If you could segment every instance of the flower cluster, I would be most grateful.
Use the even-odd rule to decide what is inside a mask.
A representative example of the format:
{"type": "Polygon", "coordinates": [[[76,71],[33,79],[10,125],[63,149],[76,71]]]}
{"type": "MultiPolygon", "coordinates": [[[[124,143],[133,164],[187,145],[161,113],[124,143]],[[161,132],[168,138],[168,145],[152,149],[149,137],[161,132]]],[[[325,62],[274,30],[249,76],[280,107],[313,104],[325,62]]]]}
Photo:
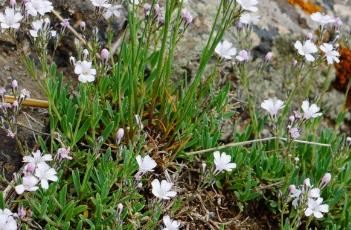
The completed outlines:
{"type": "Polygon", "coordinates": [[[50,154],[46,154],[42,155],[41,151],[37,149],[37,151],[32,153],[32,156],[23,156],[23,162],[26,163],[23,174],[24,174],[22,180],[22,184],[17,185],[15,188],[17,194],[21,194],[27,191],[31,192],[39,189],[38,184],[40,181],[40,186],[44,189],[48,189],[49,185],[49,181],[57,181],[58,179],[56,170],[48,165],[47,162],[52,161],[52,157],[50,154]]]}
{"type": "Polygon", "coordinates": [[[327,213],[329,211],[329,207],[327,204],[323,204],[323,199],[321,196],[321,190],[329,184],[331,180],[331,173],[326,173],[323,177],[320,183],[319,187],[312,187],[309,177],[305,179],[303,184],[298,187],[294,185],[290,185],[289,188],[290,199],[292,200],[292,204],[294,208],[303,211],[304,215],[308,217],[313,216],[318,219],[323,217],[323,213],[327,213]]]}
{"type": "MultiPolygon", "coordinates": [[[[321,114],[320,109],[316,104],[312,104],[307,100],[303,101],[303,102],[301,106],[302,112],[296,111],[295,110],[291,116],[289,116],[289,123],[287,127],[289,136],[293,139],[297,139],[300,135],[300,130],[303,124],[308,120],[322,116],[322,112],[321,114]]],[[[271,99],[264,100],[261,104],[261,108],[267,111],[273,120],[277,117],[279,110],[280,110],[284,108],[284,102],[281,100],[273,98],[269,98],[271,99]]]]}
{"type": "MultiPolygon", "coordinates": [[[[307,62],[314,62],[316,59],[316,54],[318,53],[318,49],[317,45],[313,41],[313,34],[309,32],[308,40],[302,42],[297,40],[294,45],[295,48],[298,52],[298,54],[305,58],[307,62]]],[[[327,61],[328,64],[338,63],[340,62],[339,58],[340,54],[337,50],[337,44],[335,44],[339,37],[337,37],[330,43],[323,43],[319,45],[319,49],[321,50],[324,55],[324,57],[327,61]]],[[[335,18],[328,15],[325,15],[319,12],[311,14],[311,19],[320,25],[321,29],[321,34],[323,34],[323,29],[327,26],[325,25],[333,24],[337,23],[337,27],[342,24],[341,20],[339,18],[335,18]]]]}
{"type": "Polygon", "coordinates": [[[4,87],[0,87],[0,128],[4,129],[9,137],[14,138],[17,134],[17,118],[22,108],[23,103],[26,99],[30,97],[30,92],[25,89],[19,90],[19,88],[17,80],[13,80],[11,84],[11,97],[8,97],[5,95],[7,91],[4,87]]]}

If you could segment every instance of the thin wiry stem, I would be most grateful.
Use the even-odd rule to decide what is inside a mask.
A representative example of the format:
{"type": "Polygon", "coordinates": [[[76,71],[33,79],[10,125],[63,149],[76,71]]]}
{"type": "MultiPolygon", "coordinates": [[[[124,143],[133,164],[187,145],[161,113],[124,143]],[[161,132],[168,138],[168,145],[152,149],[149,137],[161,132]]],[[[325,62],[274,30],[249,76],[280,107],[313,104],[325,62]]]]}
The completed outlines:
{"type": "MultiPolygon", "coordinates": [[[[186,155],[194,155],[201,154],[209,152],[223,149],[231,147],[242,146],[251,144],[259,142],[263,142],[267,141],[274,140],[288,141],[288,138],[280,137],[267,137],[269,138],[264,138],[246,141],[240,142],[230,143],[225,145],[207,149],[196,151],[186,153],[186,155]]],[[[293,140],[293,142],[305,144],[310,145],[314,145],[324,147],[329,147],[330,149],[331,145],[329,144],[321,143],[317,142],[313,142],[301,140],[293,140]]]]}

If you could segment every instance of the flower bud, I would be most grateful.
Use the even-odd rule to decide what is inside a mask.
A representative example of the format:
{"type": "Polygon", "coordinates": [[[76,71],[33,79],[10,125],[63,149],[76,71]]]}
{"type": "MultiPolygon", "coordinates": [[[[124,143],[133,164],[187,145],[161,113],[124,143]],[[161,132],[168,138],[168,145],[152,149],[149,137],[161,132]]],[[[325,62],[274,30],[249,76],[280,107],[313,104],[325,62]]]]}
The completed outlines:
{"type": "Polygon", "coordinates": [[[293,194],[296,190],[296,186],[292,184],[291,186],[290,184],[288,188],[289,192],[289,193],[293,194]]]}
{"type": "Polygon", "coordinates": [[[270,61],[272,60],[273,56],[273,52],[268,52],[265,56],[265,60],[269,62],[270,61]]]}
{"type": "Polygon", "coordinates": [[[84,49],[83,52],[83,59],[86,60],[89,55],[89,51],[86,49],[84,49]]]}
{"type": "Polygon", "coordinates": [[[152,7],[151,4],[147,3],[146,2],[143,6],[143,8],[145,16],[148,16],[150,14],[151,8],[152,7]]]}
{"type": "Polygon", "coordinates": [[[109,58],[109,52],[105,47],[103,50],[102,48],[100,55],[102,60],[103,60],[107,61],[109,58]]]}
{"type": "Polygon", "coordinates": [[[11,84],[12,87],[15,91],[18,87],[18,83],[17,80],[13,80],[11,84]]]}
{"type": "Polygon", "coordinates": [[[59,24],[64,28],[65,28],[69,26],[69,19],[63,19],[63,21],[59,24]]]}
{"type": "Polygon", "coordinates": [[[306,178],[303,183],[305,187],[309,188],[310,186],[311,188],[311,183],[309,178],[306,178]]]}
{"type": "Polygon", "coordinates": [[[79,26],[82,31],[85,31],[86,27],[86,22],[84,21],[80,21],[79,26]]]}
{"type": "Polygon", "coordinates": [[[0,96],[4,96],[6,92],[6,89],[4,87],[0,87],[0,96]]]}
{"type": "Polygon", "coordinates": [[[314,37],[313,33],[309,32],[307,35],[307,39],[310,40],[312,40],[314,37]]]}
{"type": "Polygon", "coordinates": [[[351,145],[351,137],[347,137],[346,140],[347,145],[351,145]]]}
{"type": "Polygon", "coordinates": [[[9,4],[12,8],[13,7],[16,5],[16,0],[9,0],[9,4]]]}
{"type": "Polygon", "coordinates": [[[124,136],[124,129],[123,128],[119,128],[116,134],[116,143],[119,144],[120,144],[121,141],[124,136]]]}
{"type": "Polygon", "coordinates": [[[19,205],[17,214],[20,219],[21,219],[25,218],[26,214],[26,210],[22,207],[24,206],[20,206],[19,205]]]}
{"type": "Polygon", "coordinates": [[[294,59],[292,62],[292,66],[295,67],[297,64],[298,63],[297,60],[294,59]]]}
{"type": "Polygon", "coordinates": [[[193,20],[193,16],[191,15],[190,11],[186,9],[182,9],[181,13],[181,17],[183,21],[187,24],[191,24],[193,20]]]}
{"type": "Polygon", "coordinates": [[[321,182],[320,184],[320,188],[322,188],[322,189],[327,186],[330,182],[332,177],[330,173],[326,173],[323,177],[321,182]]]}
{"type": "Polygon", "coordinates": [[[30,175],[32,175],[34,173],[36,166],[34,163],[28,163],[26,166],[25,164],[24,171],[25,176],[30,175]]]}
{"type": "Polygon", "coordinates": [[[71,65],[75,65],[76,61],[75,57],[71,56],[70,55],[69,61],[71,65]]]}

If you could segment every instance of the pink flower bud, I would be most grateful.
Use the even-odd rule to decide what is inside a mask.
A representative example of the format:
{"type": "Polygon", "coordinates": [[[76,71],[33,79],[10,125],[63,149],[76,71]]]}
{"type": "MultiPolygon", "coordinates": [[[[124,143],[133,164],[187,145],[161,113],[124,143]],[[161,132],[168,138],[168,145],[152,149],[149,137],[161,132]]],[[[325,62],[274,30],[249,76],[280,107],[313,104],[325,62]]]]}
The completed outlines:
{"type": "Polygon", "coordinates": [[[15,100],[12,105],[14,109],[15,108],[18,108],[19,104],[17,100],[15,100]]]}
{"type": "Polygon", "coordinates": [[[13,7],[16,5],[16,0],[9,0],[9,4],[12,8],[13,7]]]}
{"type": "Polygon", "coordinates": [[[18,88],[18,84],[17,80],[13,80],[11,84],[11,85],[13,89],[17,89],[18,88]]]}
{"type": "Polygon", "coordinates": [[[297,60],[294,59],[292,62],[292,66],[295,67],[297,64],[298,63],[297,60]]]}
{"type": "Polygon", "coordinates": [[[108,60],[109,58],[109,51],[108,50],[104,48],[103,50],[102,48],[100,55],[102,60],[108,60]]]}
{"type": "Polygon", "coordinates": [[[306,178],[303,183],[305,187],[310,188],[311,186],[310,179],[308,178],[306,178]]]}
{"type": "Polygon", "coordinates": [[[322,188],[322,189],[327,186],[330,182],[332,177],[330,173],[326,173],[323,177],[321,182],[320,184],[320,188],[322,188]]]}
{"type": "Polygon", "coordinates": [[[20,219],[21,219],[25,218],[26,214],[26,210],[22,207],[24,206],[20,206],[19,205],[17,214],[20,219]]]}
{"type": "Polygon", "coordinates": [[[265,60],[267,61],[271,61],[273,57],[273,52],[268,52],[265,56],[265,60]]]}
{"type": "Polygon", "coordinates": [[[148,16],[150,14],[151,6],[152,8],[151,4],[147,3],[146,2],[143,6],[143,8],[145,16],[148,16]]]}
{"type": "Polygon", "coordinates": [[[314,37],[313,33],[309,32],[306,37],[307,37],[308,40],[312,40],[314,37]]]}
{"type": "Polygon", "coordinates": [[[86,22],[84,21],[80,21],[79,26],[82,31],[84,31],[86,28],[86,22]]]}
{"type": "Polygon", "coordinates": [[[186,24],[191,24],[193,20],[193,16],[191,15],[190,11],[186,9],[182,9],[181,14],[181,18],[183,19],[186,24]]]}
{"type": "Polygon", "coordinates": [[[26,166],[25,164],[24,171],[25,176],[30,175],[32,175],[34,173],[36,166],[34,163],[28,163],[26,166]]]}
{"type": "Polygon", "coordinates": [[[116,134],[116,143],[119,144],[120,144],[121,141],[124,136],[124,129],[123,128],[119,128],[116,134]]]}
{"type": "Polygon", "coordinates": [[[5,92],[6,94],[6,89],[4,87],[0,87],[0,96],[4,96],[5,92]]]}
{"type": "Polygon", "coordinates": [[[291,186],[290,184],[288,188],[289,192],[289,193],[293,194],[296,190],[296,186],[292,184],[291,186]]]}
{"type": "Polygon", "coordinates": [[[290,123],[291,121],[293,123],[295,120],[295,116],[293,115],[289,116],[290,123]]]}

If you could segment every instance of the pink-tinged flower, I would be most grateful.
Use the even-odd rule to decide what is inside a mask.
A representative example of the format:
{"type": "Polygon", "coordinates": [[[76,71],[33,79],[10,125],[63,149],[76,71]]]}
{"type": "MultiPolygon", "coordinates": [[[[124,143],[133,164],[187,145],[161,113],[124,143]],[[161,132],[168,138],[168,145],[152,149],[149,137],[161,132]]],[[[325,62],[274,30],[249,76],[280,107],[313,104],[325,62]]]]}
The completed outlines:
{"type": "Polygon", "coordinates": [[[75,74],[79,75],[78,80],[83,83],[86,83],[95,81],[96,69],[92,68],[92,62],[90,62],[83,60],[85,61],[78,61],[75,65],[75,71],[74,69],[75,74]]]}
{"type": "Polygon", "coordinates": [[[257,12],[258,10],[258,6],[257,8],[258,1],[256,0],[237,0],[237,3],[239,3],[241,7],[245,10],[253,12],[257,12]]]}
{"type": "Polygon", "coordinates": [[[321,27],[322,25],[322,27],[326,25],[326,24],[333,23],[335,22],[335,18],[332,17],[328,15],[323,14],[319,12],[317,12],[312,14],[311,15],[311,19],[316,22],[320,24],[321,27]]]}
{"type": "Polygon", "coordinates": [[[244,62],[249,61],[250,56],[248,51],[244,50],[241,50],[236,57],[236,61],[237,60],[240,62],[244,62]]]}
{"type": "Polygon", "coordinates": [[[22,194],[26,191],[35,191],[40,188],[37,185],[38,181],[39,182],[37,178],[32,175],[28,175],[30,176],[24,176],[22,180],[22,184],[16,186],[15,189],[17,194],[22,194]]]}
{"type": "Polygon", "coordinates": [[[157,163],[148,155],[144,156],[146,157],[141,157],[139,154],[136,158],[139,168],[139,172],[140,174],[144,174],[148,172],[155,171],[153,170],[157,165],[157,163]]]}
{"type": "Polygon", "coordinates": [[[70,19],[63,19],[63,21],[59,24],[64,28],[65,28],[69,26],[70,25],[69,20],[70,19]]]}
{"type": "Polygon", "coordinates": [[[305,215],[308,217],[312,215],[316,218],[318,219],[323,217],[323,213],[327,213],[329,210],[329,206],[326,204],[322,204],[323,200],[323,198],[319,198],[315,199],[308,199],[307,205],[308,205],[306,209],[305,210],[305,215]]]}
{"type": "Polygon", "coordinates": [[[334,62],[338,63],[340,62],[339,58],[340,56],[339,52],[335,50],[332,44],[324,43],[324,44],[320,46],[320,48],[324,53],[328,64],[333,64],[334,62]]]}
{"type": "Polygon", "coordinates": [[[299,129],[294,127],[295,128],[291,128],[289,129],[289,133],[291,137],[291,138],[296,139],[300,137],[300,134],[299,129]]]}
{"type": "Polygon", "coordinates": [[[62,147],[64,148],[59,148],[57,151],[57,155],[59,160],[68,159],[66,160],[70,160],[74,159],[70,156],[70,148],[68,148],[62,147]]]}
{"type": "Polygon", "coordinates": [[[51,12],[53,9],[52,3],[50,1],[46,0],[31,0],[27,2],[26,1],[25,6],[26,10],[29,15],[34,16],[40,15],[43,16],[47,13],[51,12]]]}
{"type": "Polygon", "coordinates": [[[0,209],[0,229],[3,230],[17,230],[17,224],[15,219],[14,218],[14,214],[8,209],[0,209]]]}
{"type": "Polygon", "coordinates": [[[235,163],[231,163],[231,156],[226,154],[225,152],[221,153],[218,151],[213,152],[214,158],[215,169],[214,173],[217,174],[223,171],[223,170],[226,171],[230,172],[237,167],[235,163]]]}
{"type": "Polygon", "coordinates": [[[143,6],[144,15],[147,16],[149,15],[152,7],[152,5],[148,3],[145,3],[143,6]]]}
{"type": "Polygon", "coordinates": [[[20,25],[20,21],[22,20],[23,16],[13,8],[6,7],[4,13],[0,13],[0,21],[1,29],[19,29],[20,25]]]}
{"type": "Polygon", "coordinates": [[[273,117],[277,116],[277,115],[279,111],[280,110],[284,108],[284,102],[281,100],[273,98],[274,99],[270,98],[271,99],[264,100],[261,104],[261,108],[263,108],[265,110],[273,117]]]}
{"type": "Polygon", "coordinates": [[[174,184],[166,181],[167,180],[162,180],[161,183],[158,179],[154,179],[151,183],[152,187],[152,191],[153,195],[160,199],[168,200],[172,197],[175,197],[177,193],[177,192],[171,190],[173,185],[174,184]]]}
{"type": "Polygon", "coordinates": [[[52,161],[52,156],[49,154],[42,155],[41,151],[39,150],[35,151],[37,152],[32,152],[32,156],[24,156],[23,158],[23,162],[28,163],[32,163],[36,166],[41,163],[46,163],[48,161],[52,161]]]}
{"type": "Polygon", "coordinates": [[[323,177],[319,186],[321,189],[322,189],[327,186],[330,182],[332,177],[330,173],[326,173],[323,177]]]}
{"type": "Polygon", "coordinates": [[[303,118],[307,120],[311,118],[315,118],[320,116],[323,114],[320,112],[320,108],[315,104],[310,105],[309,101],[305,100],[303,102],[301,107],[304,113],[303,116],[303,118]]]}
{"type": "Polygon", "coordinates": [[[119,128],[117,131],[116,136],[116,143],[119,144],[120,144],[120,143],[124,136],[124,129],[123,128],[119,128]]]}
{"type": "Polygon", "coordinates": [[[163,217],[163,222],[165,226],[163,229],[164,230],[178,230],[180,226],[180,222],[173,220],[167,215],[163,217]]]}
{"type": "Polygon", "coordinates": [[[24,175],[27,176],[34,174],[36,166],[36,164],[34,163],[29,163],[25,165],[24,170],[24,175]]]}
{"type": "Polygon", "coordinates": [[[52,168],[48,165],[44,163],[38,164],[35,172],[35,176],[40,180],[41,186],[44,189],[48,189],[49,185],[49,181],[57,181],[58,179],[57,174],[54,168],[52,168]]]}
{"type": "Polygon", "coordinates": [[[191,24],[193,20],[193,17],[189,10],[185,9],[182,9],[181,13],[181,17],[186,24],[191,24]]]}
{"type": "Polygon", "coordinates": [[[317,46],[310,40],[306,40],[303,45],[300,41],[296,41],[294,45],[295,49],[297,49],[299,54],[300,54],[302,57],[303,55],[308,62],[312,62],[316,59],[315,58],[312,54],[318,52],[317,46]]]}
{"type": "Polygon", "coordinates": [[[112,5],[110,4],[109,4],[107,0],[91,0],[91,2],[95,7],[104,8],[108,8],[112,5]]]}
{"type": "Polygon", "coordinates": [[[233,44],[226,40],[223,40],[225,41],[219,43],[215,49],[215,52],[221,57],[225,59],[231,60],[229,59],[231,59],[236,55],[237,51],[235,47],[233,47],[233,44]]]}

